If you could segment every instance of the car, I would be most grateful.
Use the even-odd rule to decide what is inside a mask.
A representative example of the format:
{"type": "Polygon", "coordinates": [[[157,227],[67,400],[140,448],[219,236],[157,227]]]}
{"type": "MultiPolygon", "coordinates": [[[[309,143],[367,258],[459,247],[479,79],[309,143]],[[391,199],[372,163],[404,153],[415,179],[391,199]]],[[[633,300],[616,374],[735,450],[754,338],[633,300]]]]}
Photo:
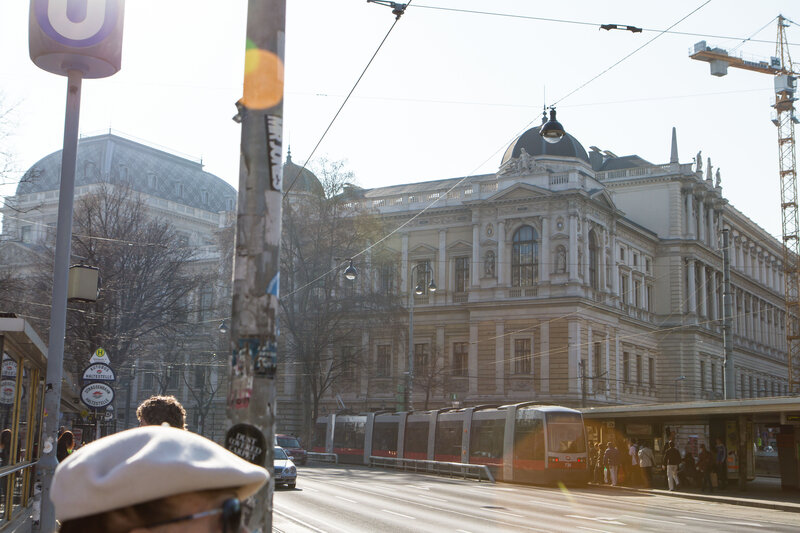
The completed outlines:
{"type": "Polygon", "coordinates": [[[296,488],[297,472],[296,467],[291,458],[283,448],[276,446],[274,449],[274,459],[273,464],[275,485],[285,485],[290,489],[296,488]]]}
{"type": "Polygon", "coordinates": [[[302,446],[299,439],[293,435],[283,434],[278,434],[276,437],[276,444],[284,449],[291,456],[293,461],[297,464],[305,465],[307,462],[307,451],[302,446]]]}

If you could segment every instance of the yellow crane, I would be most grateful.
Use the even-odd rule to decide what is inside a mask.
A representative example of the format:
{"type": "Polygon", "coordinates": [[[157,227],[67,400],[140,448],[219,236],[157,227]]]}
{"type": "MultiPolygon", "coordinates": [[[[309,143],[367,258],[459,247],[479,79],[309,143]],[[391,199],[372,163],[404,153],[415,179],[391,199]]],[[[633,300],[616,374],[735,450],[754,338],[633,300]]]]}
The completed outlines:
{"type": "Polygon", "coordinates": [[[786,33],[788,19],[779,14],[777,32],[776,55],[768,61],[749,60],[730,54],[725,49],[708,47],[705,41],[697,42],[689,58],[710,63],[711,74],[715,76],[726,76],[728,67],[743,69],[773,75],[776,101],[772,106],[776,112],[773,122],[778,127],[779,171],[781,198],[783,257],[786,313],[785,323],[789,388],[790,394],[800,392],[800,299],[800,222],[798,218],[798,194],[795,149],[795,124],[800,122],[795,115],[795,98],[797,76],[791,61],[786,33]]]}

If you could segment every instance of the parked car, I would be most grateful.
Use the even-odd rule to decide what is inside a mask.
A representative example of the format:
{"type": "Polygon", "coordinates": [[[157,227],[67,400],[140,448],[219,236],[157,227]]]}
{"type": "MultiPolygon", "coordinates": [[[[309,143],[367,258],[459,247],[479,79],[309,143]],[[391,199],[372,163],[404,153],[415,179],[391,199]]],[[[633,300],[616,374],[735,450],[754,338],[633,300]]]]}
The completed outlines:
{"type": "Polygon", "coordinates": [[[277,446],[282,447],[292,458],[295,463],[305,465],[307,461],[307,451],[302,446],[298,438],[294,436],[285,434],[278,434],[276,437],[277,446]]]}
{"type": "Polygon", "coordinates": [[[276,486],[283,484],[292,489],[296,488],[297,472],[296,467],[291,458],[283,448],[279,447],[274,447],[274,459],[273,463],[274,469],[274,478],[276,486]]]}

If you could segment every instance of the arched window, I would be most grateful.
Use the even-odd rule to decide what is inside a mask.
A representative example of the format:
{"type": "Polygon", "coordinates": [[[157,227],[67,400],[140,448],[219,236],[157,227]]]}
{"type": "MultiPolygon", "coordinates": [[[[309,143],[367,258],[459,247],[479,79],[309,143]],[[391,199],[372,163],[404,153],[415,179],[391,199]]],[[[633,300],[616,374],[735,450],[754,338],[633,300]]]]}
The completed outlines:
{"type": "Polygon", "coordinates": [[[597,291],[600,287],[598,265],[598,253],[597,236],[594,230],[591,230],[589,234],[589,262],[588,269],[590,286],[597,291]]]}
{"type": "Polygon", "coordinates": [[[530,226],[523,226],[516,230],[513,236],[512,243],[511,282],[512,286],[532,286],[538,278],[538,235],[535,229],[530,226]]]}

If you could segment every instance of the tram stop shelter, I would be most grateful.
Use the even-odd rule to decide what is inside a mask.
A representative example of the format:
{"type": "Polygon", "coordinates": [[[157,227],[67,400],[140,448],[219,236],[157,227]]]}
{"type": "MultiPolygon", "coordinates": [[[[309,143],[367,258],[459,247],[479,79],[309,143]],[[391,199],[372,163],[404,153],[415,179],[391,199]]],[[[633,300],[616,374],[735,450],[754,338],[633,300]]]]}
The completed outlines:
{"type": "Polygon", "coordinates": [[[721,438],[727,449],[728,479],[739,479],[740,469],[745,474],[739,485],[743,488],[746,480],[752,480],[757,475],[780,475],[782,489],[787,490],[800,490],[800,397],[771,397],[733,400],[709,400],[686,402],[593,407],[581,408],[589,441],[616,442],[621,445],[628,439],[647,444],[655,451],[657,464],[660,464],[667,440],[673,440],[682,454],[691,453],[697,458],[700,444],[704,444],[713,451],[717,438],[721,438]]]}

